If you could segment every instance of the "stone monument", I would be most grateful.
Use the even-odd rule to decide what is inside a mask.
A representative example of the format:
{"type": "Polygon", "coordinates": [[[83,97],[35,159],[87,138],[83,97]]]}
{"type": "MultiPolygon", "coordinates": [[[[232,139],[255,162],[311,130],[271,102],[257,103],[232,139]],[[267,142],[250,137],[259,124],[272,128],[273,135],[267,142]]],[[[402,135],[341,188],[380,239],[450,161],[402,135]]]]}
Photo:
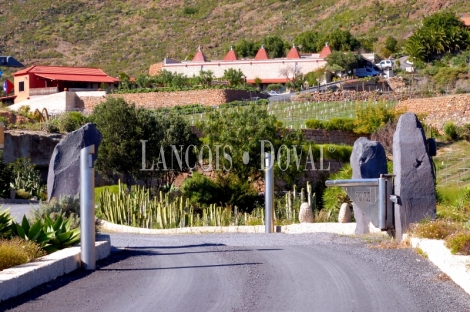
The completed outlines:
{"type": "Polygon", "coordinates": [[[79,194],[80,190],[80,154],[81,148],[95,144],[95,152],[92,156],[94,162],[98,155],[98,148],[103,137],[94,124],[88,123],[79,129],[70,133],[62,140],[55,147],[50,161],[47,182],[48,201],[54,197],[58,198],[61,195],[75,196],[79,194]]]}
{"type": "Polygon", "coordinates": [[[394,172],[395,176],[394,180],[395,194],[397,198],[395,205],[395,233],[398,240],[401,240],[403,234],[408,230],[410,223],[418,222],[427,217],[434,219],[436,215],[435,173],[433,167],[431,158],[428,154],[425,135],[421,124],[414,113],[407,113],[400,116],[396,131],[393,138],[393,156],[394,172]]]}
{"type": "MultiPolygon", "coordinates": [[[[376,141],[371,141],[364,137],[361,137],[355,141],[350,159],[353,174],[352,175],[352,179],[380,178],[380,174],[387,174],[387,163],[385,151],[382,145],[376,141]]],[[[370,221],[353,201],[353,209],[356,222],[356,227],[355,234],[365,234],[369,233],[369,225],[370,221]]]]}

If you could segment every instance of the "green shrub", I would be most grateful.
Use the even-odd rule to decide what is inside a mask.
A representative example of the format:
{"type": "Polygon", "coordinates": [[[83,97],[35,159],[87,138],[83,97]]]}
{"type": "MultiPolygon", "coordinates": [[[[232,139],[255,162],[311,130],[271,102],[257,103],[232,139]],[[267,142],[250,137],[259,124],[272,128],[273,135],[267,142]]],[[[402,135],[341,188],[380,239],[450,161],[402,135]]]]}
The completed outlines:
{"type": "MultiPolygon", "coordinates": [[[[328,221],[337,221],[338,216],[340,207],[342,203],[347,203],[351,204],[351,201],[345,191],[340,187],[327,187],[324,192],[322,197],[323,199],[323,209],[330,219],[328,221]]],[[[338,180],[351,179],[352,175],[352,168],[350,164],[346,163],[338,172],[333,174],[328,177],[329,180],[338,180]]]]}
{"type": "Polygon", "coordinates": [[[455,254],[470,255],[470,232],[461,232],[448,236],[446,239],[446,246],[451,250],[452,254],[455,254]]]}
{"type": "Polygon", "coordinates": [[[18,237],[16,237],[9,240],[0,239],[0,271],[11,267],[26,263],[32,260],[45,255],[46,253],[42,250],[40,246],[34,242],[25,240],[18,237]]]}
{"type": "Polygon", "coordinates": [[[389,108],[384,105],[386,104],[377,104],[377,105],[365,107],[358,107],[356,110],[356,115],[357,117],[354,122],[355,127],[353,132],[360,134],[370,134],[380,128],[384,126],[391,120],[396,120],[397,114],[393,108],[389,108]]]}
{"type": "Polygon", "coordinates": [[[280,84],[268,84],[268,87],[267,85],[266,91],[280,91],[282,89],[282,85],[280,84]]]}
{"type": "Polygon", "coordinates": [[[457,128],[454,123],[450,122],[447,122],[444,126],[444,132],[447,138],[452,140],[456,140],[458,138],[457,129],[457,128]]]}
{"type": "Polygon", "coordinates": [[[82,114],[79,112],[67,112],[63,114],[58,118],[58,126],[60,131],[63,132],[71,132],[77,130],[87,122],[87,118],[82,114]]]}
{"type": "Polygon", "coordinates": [[[60,215],[70,220],[70,225],[71,229],[79,228],[80,224],[80,200],[78,195],[74,197],[65,195],[61,195],[59,199],[53,198],[48,202],[40,202],[38,207],[33,207],[30,211],[30,217],[29,219],[30,223],[34,223],[39,220],[43,220],[47,217],[51,218],[51,220],[56,221],[60,215]]]}
{"type": "Polygon", "coordinates": [[[22,157],[17,159],[13,162],[8,165],[12,172],[12,180],[10,183],[10,187],[16,190],[16,195],[18,198],[29,199],[34,196],[42,197],[45,189],[45,187],[41,182],[39,170],[35,170],[35,165],[31,163],[31,160],[27,158],[22,157]]]}
{"type": "Polygon", "coordinates": [[[58,133],[60,132],[59,127],[59,119],[52,119],[44,124],[44,131],[48,132],[49,133],[58,133]]]}
{"type": "Polygon", "coordinates": [[[183,183],[181,187],[181,190],[184,196],[189,199],[192,205],[209,205],[218,202],[218,197],[217,199],[219,193],[217,184],[209,178],[205,176],[198,172],[194,172],[191,177],[187,178],[183,183]]]}
{"type": "Polygon", "coordinates": [[[349,131],[353,131],[355,126],[354,123],[355,123],[355,119],[351,118],[331,118],[326,124],[325,128],[328,130],[338,130],[349,131]]]}
{"type": "Polygon", "coordinates": [[[325,129],[325,122],[320,120],[312,119],[306,121],[306,127],[310,129],[325,129]]]}

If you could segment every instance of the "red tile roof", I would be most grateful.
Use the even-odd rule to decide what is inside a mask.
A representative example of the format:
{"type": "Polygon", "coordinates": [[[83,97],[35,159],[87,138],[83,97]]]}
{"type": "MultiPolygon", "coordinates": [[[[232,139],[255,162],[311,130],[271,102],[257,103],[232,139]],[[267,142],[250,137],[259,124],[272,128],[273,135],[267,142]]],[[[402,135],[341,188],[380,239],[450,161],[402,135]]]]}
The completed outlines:
{"type": "Polygon", "coordinates": [[[120,80],[109,76],[99,68],[73,67],[51,66],[39,66],[35,65],[13,73],[13,76],[18,76],[32,73],[39,77],[54,80],[69,81],[92,82],[97,82],[114,83],[120,80]]]}
{"type": "Polygon", "coordinates": [[[66,81],[87,82],[110,83],[114,83],[119,82],[119,79],[107,76],[102,76],[84,75],[62,74],[36,74],[36,76],[47,79],[61,81],[66,81]]]}
{"type": "Polygon", "coordinates": [[[295,45],[294,45],[288,53],[286,57],[288,59],[299,59],[301,58],[299,53],[295,45]]]}
{"type": "Polygon", "coordinates": [[[257,60],[268,60],[269,58],[264,47],[265,46],[261,46],[261,47],[258,51],[254,59],[257,60]]]}
{"type": "Polygon", "coordinates": [[[207,60],[200,47],[199,47],[197,52],[193,58],[192,61],[195,62],[207,62],[207,60]]]}
{"type": "Polygon", "coordinates": [[[332,52],[329,46],[328,45],[327,43],[320,53],[319,58],[325,59],[323,58],[326,58],[329,54],[333,53],[332,52]]]}
{"type": "Polygon", "coordinates": [[[235,52],[232,47],[231,48],[224,58],[223,61],[234,61],[238,60],[238,59],[235,52]]]}
{"type": "Polygon", "coordinates": [[[27,68],[16,72],[12,75],[16,76],[25,74],[29,73],[54,74],[62,74],[81,75],[104,76],[108,75],[99,68],[75,67],[51,66],[44,66],[34,65],[27,68]]]}

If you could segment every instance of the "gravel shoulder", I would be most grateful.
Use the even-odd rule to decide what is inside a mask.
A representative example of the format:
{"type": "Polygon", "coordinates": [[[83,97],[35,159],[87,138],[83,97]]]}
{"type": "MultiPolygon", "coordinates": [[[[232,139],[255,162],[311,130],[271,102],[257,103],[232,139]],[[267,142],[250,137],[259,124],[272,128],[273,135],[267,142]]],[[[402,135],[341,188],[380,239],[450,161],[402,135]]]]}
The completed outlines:
{"type": "Polygon", "coordinates": [[[36,288],[18,297],[2,303],[3,309],[15,311],[62,311],[66,310],[83,311],[97,310],[102,311],[157,310],[198,311],[470,311],[470,296],[450,280],[440,278],[442,272],[426,259],[418,255],[411,249],[381,249],[369,248],[363,239],[325,233],[287,234],[249,234],[237,233],[194,235],[140,235],[113,233],[110,240],[117,251],[106,259],[98,262],[98,270],[90,273],[79,270],[36,288]]]}

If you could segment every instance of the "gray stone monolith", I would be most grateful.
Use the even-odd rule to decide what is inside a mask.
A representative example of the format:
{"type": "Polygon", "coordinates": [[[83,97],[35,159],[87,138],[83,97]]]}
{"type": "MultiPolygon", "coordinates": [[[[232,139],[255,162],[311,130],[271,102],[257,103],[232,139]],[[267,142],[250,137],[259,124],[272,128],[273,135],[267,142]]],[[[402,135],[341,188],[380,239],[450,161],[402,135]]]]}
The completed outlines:
{"type": "MultiPolygon", "coordinates": [[[[355,141],[350,159],[353,174],[352,175],[352,179],[379,178],[381,174],[387,174],[387,161],[385,151],[380,142],[375,141],[371,141],[364,137],[361,137],[355,141]]],[[[370,221],[357,205],[353,202],[353,206],[354,216],[356,220],[356,227],[355,234],[365,234],[370,233],[369,226],[370,221]]]]}
{"type": "Polygon", "coordinates": [[[427,152],[425,135],[421,124],[414,113],[407,113],[400,116],[396,131],[393,138],[393,170],[395,175],[394,182],[394,193],[399,197],[399,201],[395,206],[395,223],[396,239],[401,240],[403,234],[408,230],[410,223],[415,223],[427,217],[435,219],[436,209],[435,176],[431,159],[427,152]]]}
{"type": "Polygon", "coordinates": [[[61,195],[75,196],[79,194],[80,190],[80,150],[86,146],[95,145],[95,152],[92,156],[94,162],[98,155],[98,148],[103,137],[94,124],[88,123],[79,129],[68,134],[55,147],[50,161],[47,182],[48,201],[54,197],[58,198],[61,195]]]}

